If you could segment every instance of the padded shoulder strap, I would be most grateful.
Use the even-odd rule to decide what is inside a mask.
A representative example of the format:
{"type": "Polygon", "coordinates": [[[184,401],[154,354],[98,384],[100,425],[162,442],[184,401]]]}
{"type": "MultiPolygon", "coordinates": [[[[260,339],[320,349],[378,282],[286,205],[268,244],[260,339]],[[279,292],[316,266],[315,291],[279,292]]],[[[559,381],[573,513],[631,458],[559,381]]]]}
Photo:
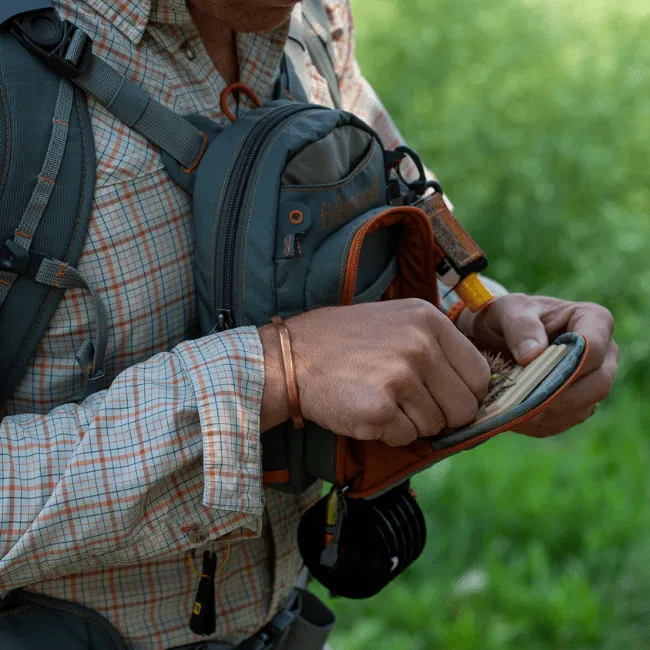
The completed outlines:
{"type": "Polygon", "coordinates": [[[312,62],[320,74],[327,82],[333,104],[337,108],[342,108],[342,103],[339,82],[334,65],[334,52],[329,23],[326,12],[321,0],[304,0],[295,9],[292,16],[286,51],[291,61],[296,75],[303,87],[307,89],[309,85],[307,70],[306,54],[308,53],[312,62]]]}
{"type": "Polygon", "coordinates": [[[44,66],[21,46],[4,27],[0,27],[0,366],[0,404],[4,403],[21,377],[51,319],[68,282],[79,284],[80,278],[65,278],[69,268],[76,264],[86,235],[92,204],[95,173],[95,151],[90,119],[84,97],[72,84],[44,66]],[[37,277],[44,263],[52,265],[53,277],[37,277]]]}

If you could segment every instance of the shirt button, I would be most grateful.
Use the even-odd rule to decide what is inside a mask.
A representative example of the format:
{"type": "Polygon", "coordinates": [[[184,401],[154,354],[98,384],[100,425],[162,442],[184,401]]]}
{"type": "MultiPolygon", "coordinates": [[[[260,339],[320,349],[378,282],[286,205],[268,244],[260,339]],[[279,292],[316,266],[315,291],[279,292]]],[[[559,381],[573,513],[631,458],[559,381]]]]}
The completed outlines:
{"type": "Polygon", "coordinates": [[[208,541],[208,531],[203,527],[196,525],[190,528],[187,532],[189,542],[194,545],[201,545],[208,541]]]}
{"type": "Polygon", "coordinates": [[[181,52],[185,55],[188,60],[192,61],[196,59],[196,54],[194,50],[188,41],[184,41],[180,48],[181,52]]]}

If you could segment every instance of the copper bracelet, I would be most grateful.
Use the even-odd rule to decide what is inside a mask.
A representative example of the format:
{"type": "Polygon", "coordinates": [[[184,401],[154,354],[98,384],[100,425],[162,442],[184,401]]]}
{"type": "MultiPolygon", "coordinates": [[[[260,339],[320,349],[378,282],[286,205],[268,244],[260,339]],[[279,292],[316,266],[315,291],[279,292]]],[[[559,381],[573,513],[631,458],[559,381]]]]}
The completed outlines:
{"type": "Polygon", "coordinates": [[[287,393],[289,414],[295,428],[299,429],[304,428],[304,421],[301,412],[298,384],[293,359],[290,336],[287,328],[282,318],[278,316],[272,316],[272,322],[279,333],[287,393]]]}

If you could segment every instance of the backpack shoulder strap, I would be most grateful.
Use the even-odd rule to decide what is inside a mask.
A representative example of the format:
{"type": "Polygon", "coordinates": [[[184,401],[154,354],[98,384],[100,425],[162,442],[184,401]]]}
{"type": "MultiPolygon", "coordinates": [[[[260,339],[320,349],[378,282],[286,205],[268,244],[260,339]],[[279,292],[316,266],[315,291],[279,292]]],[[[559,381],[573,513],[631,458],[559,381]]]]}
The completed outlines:
{"type": "Polygon", "coordinates": [[[94,337],[86,341],[75,354],[85,376],[84,397],[103,388],[103,366],[108,334],[108,314],[97,294],[75,268],[86,237],[94,192],[95,168],[94,141],[88,109],[81,89],[91,94],[115,116],[169,153],[189,176],[204,151],[208,137],[184,118],[154,101],[142,88],[125,78],[92,53],[92,43],[85,33],[59,17],[49,0],[1,0],[0,23],[0,406],[6,401],[28,365],[66,288],[76,287],[90,292],[95,310],[94,337]]]}
{"type": "MultiPolygon", "coordinates": [[[[95,173],[95,152],[90,118],[84,97],[68,80],[49,70],[25,50],[9,32],[7,21],[26,11],[41,10],[51,5],[44,0],[3,0],[0,15],[0,405],[7,400],[33,356],[66,288],[74,286],[89,288],[74,268],[82,250],[92,205],[95,173]]],[[[92,346],[87,346],[79,352],[86,358],[92,346]]]]}
{"type": "Polygon", "coordinates": [[[307,72],[306,54],[308,54],[312,62],[320,74],[327,82],[333,104],[337,108],[342,108],[342,103],[339,82],[334,65],[334,52],[329,23],[322,0],[303,0],[294,10],[291,20],[291,24],[286,49],[286,53],[290,61],[289,74],[289,85],[292,96],[297,94],[292,83],[291,77],[294,73],[304,89],[309,87],[307,72]]]}

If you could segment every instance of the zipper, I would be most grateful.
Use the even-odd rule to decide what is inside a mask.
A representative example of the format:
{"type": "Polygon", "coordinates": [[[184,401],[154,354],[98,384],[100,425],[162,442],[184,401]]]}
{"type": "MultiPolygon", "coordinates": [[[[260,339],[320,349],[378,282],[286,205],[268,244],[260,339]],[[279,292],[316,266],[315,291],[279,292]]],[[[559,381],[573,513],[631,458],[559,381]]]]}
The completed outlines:
{"type": "MultiPolygon", "coordinates": [[[[365,237],[369,232],[373,232],[376,224],[385,220],[389,217],[400,214],[409,214],[425,219],[428,227],[424,228],[427,234],[430,229],[430,225],[426,216],[420,209],[410,207],[396,207],[390,208],[376,215],[364,223],[355,234],[351,243],[348,255],[342,297],[342,305],[353,305],[356,286],[357,273],[361,251],[365,237]]],[[[390,220],[392,225],[395,221],[390,220]]],[[[429,243],[433,245],[433,241],[429,243]]]]}
{"type": "Polygon", "coordinates": [[[294,104],[279,107],[259,122],[249,131],[238,160],[237,166],[232,176],[233,189],[226,207],[221,213],[224,221],[219,230],[219,243],[222,260],[220,282],[215,282],[213,304],[218,305],[215,316],[215,331],[223,331],[234,326],[232,295],[237,228],[240,214],[251,174],[266,140],[279,124],[288,117],[305,110],[311,110],[318,107],[306,104],[294,104]]]}

